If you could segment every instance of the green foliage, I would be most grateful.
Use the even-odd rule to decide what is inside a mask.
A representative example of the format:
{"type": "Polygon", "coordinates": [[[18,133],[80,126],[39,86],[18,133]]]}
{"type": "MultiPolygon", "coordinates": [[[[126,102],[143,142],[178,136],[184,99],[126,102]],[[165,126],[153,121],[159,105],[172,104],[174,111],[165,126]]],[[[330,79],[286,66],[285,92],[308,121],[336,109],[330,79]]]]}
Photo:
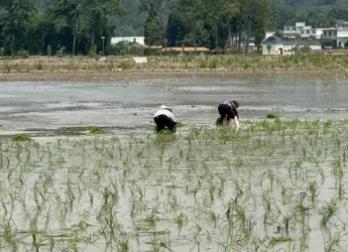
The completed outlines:
{"type": "Polygon", "coordinates": [[[156,8],[151,8],[148,14],[147,18],[145,22],[144,29],[145,43],[148,45],[162,45],[164,42],[165,36],[164,31],[164,27],[160,17],[158,13],[155,9],[156,8]]]}
{"type": "MultiPolygon", "coordinates": [[[[101,53],[104,46],[106,55],[114,50],[110,46],[110,37],[115,36],[145,35],[147,44],[152,45],[185,46],[203,46],[211,48],[220,53],[239,52],[241,48],[241,44],[253,38],[259,46],[265,35],[265,30],[273,30],[281,28],[285,25],[292,25],[296,22],[303,21],[315,27],[329,27],[335,24],[336,19],[348,19],[348,6],[335,0],[219,0],[214,1],[202,0],[191,1],[185,0],[166,1],[162,0],[103,0],[99,1],[83,0],[1,0],[0,6],[0,55],[18,55],[18,51],[25,50],[30,54],[45,54],[50,55],[61,54],[88,54],[92,49],[96,56],[101,53]]],[[[324,42],[327,47],[332,46],[324,42]]],[[[249,52],[247,47],[244,52],[249,52]]]]}
{"type": "Polygon", "coordinates": [[[16,135],[12,137],[12,141],[19,142],[27,141],[31,141],[31,140],[30,136],[21,134],[17,134],[19,135],[16,135]]]}
{"type": "Polygon", "coordinates": [[[31,17],[35,11],[34,4],[32,0],[2,0],[0,3],[0,47],[4,48],[6,54],[16,54],[17,51],[23,49],[27,36],[28,28],[30,21],[31,17]]]}
{"type": "Polygon", "coordinates": [[[128,42],[124,41],[126,42],[121,42],[114,46],[113,50],[116,55],[144,55],[144,47],[136,43],[128,42]]]}
{"type": "Polygon", "coordinates": [[[47,48],[47,54],[48,56],[52,56],[53,54],[52,50],[52,46],[50,45],[48,45],[47,48]]]}
{"type": "Polygon", "coordinates": [[[22,49],[17,52],[17,56],[18,56],[25,59],[29,57],[29,52],[26,50],[22,49]]]}
{"type": "Polygon", "coordinates": [[[236,0],[227,0],[209,1],[201,0],[195,1],[179,0],[170,14],[167,29],[167,37],[169,45],[179,45],[181,44],[195,46],[205,46],[211,48],[229,48],[231,51],[241,45],[232,42],[238,38],[245,40],[249,40],[253,35],[256,39],[257,44],[260,44],[264,37],[270,4],[270,0],[246,0],[242,1],[236,0]]]}
{"type": "Polygon", "coordinates": [[[275,119],[280,118],[280,115],[277,113],[268,113],[266,116],[267,119],[275,119]]]}
{"type": "Polygon", "coordinates": [[[94,126],[91,126],[87,128],[87,132],[90,134],[99,134],[104,132],[104,130],[102,128],[94,126]]]}
{"type": "Polygon", "coordinates": [[[126,60],[122,60],[118,65],[119,68],[123,70],[127,70],[132,68],[136,65],[135,64],[134,60],[128,59],[126,60]]]}

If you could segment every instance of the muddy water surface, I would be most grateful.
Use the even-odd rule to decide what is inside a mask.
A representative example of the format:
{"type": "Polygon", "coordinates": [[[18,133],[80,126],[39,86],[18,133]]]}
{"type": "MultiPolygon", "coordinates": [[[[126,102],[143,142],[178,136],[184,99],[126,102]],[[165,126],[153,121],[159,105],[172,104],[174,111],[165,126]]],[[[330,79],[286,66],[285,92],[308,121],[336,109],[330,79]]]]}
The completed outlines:
{"type": "Polygon", "coordinates": [[[326,80],[309,77],[284,76],[270,77],[254,76],[224,77],[218,76],[212,76],[170,77],[166,78],[108,82],[109,83],[97,82],[3,82],[0,86],[0,125],[8,131],[35,129],[56,129],[64,127],[87,127],[92,125],[104,127],[143,128],[152,124],[152,115],[162,103],[173,107],[178,120],[185,124],[204,125],[214,124],[217,114],[217,104],[227,98],[235,98],[241,102],[240,112],[242,120],[264,118],[268,113],[275,112],[286,118],[313,119],[335,119],[348,118],[348,80],[326,80]]]}

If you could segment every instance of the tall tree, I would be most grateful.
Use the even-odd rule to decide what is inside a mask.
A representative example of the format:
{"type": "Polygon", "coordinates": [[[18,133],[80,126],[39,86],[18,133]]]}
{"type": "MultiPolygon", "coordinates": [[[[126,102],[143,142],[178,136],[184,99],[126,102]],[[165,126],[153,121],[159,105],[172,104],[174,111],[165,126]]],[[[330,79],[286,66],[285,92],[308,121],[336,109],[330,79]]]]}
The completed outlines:
{"type": "Polygon", "coordinates": [[[164,37],[165,39],[164,32],[164,26],[158,13],[155,9],[156,8],[151,8],[148,13],[148,15],[145,22],[144,29],[145,43],[148,45],[162,45],[164,42],[164,37]]]}
{"type": "Polygon", "coordinates": [[[86,29],[89,34],[90,40],[90,48],[93,49],[95,45],[96,36],[104,36],[107,31],[110,27],[108,21],[111,16],[116,15],[123,14],[124,12],[118,0],[101,0],[97,1],[93,0],[81,0],[83,7],[86,29]]]}
{"type": "Polygon", "coordinates": [[[75,55],[76,51],[76,43],[81,29],[82,23],[82,17],[83,11],[81,2],[78,0],[56,0],[53,6],[50,10],[55,20],[56,25],[59,31],[66,31],[72,35],[72,44],[71,48],[72,50],[72,54],[75,55]]]}
{"type": "Polygon", "coordinates": [[[145,43],[148,45],[161,45],[164,43],[165,37],[165,28],[164,21],[161,16],[160,14],[162,10],[162,7],[163,3],[167,0],[144,0],[141,6],[140,7],[140,11],[142,12],[146,12],[147,16],[145,21],[144,28],[145,43]]]}
{"type": "Polygon", "coordinates": [[[19,50],[26,46],[26,35],[31,18],[35,12],[34,4],[33,4],[32,0],[0,0],[0,47],[4,47],[7,54],[15,54],[19,50]]]}

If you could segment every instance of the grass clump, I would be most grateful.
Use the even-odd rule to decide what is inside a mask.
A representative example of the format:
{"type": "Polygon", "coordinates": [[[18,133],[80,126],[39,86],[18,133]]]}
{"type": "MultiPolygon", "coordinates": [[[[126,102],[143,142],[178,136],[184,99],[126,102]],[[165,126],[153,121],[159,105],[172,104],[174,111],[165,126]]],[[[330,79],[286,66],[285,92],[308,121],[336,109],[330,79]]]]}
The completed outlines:
{"type": "Polygon", "coordinates": [[[104,133],[104,130],[102,128],[94,126],[91,126],[87,128],[87,132],[90,134],[99,134],[104,133]]]}
{"type": "Polygon", "coordinates": [[[280,118],[280,114],[276,113],[267,113],[266,118],[269,119],[276,119],[280,118]]]}
{"type": "Polygon", "coordinates": [[[14,141],[17,142],[30,141],[32,140],[30,136],[22,134],[17,134],[19,135],[15,135],[11,138],[13,142],[14,141]]]}
{"type": "Polygon", "coordinates": [[[159,144],[163,144],[173,142],[176,140],[176,135],[169,130],[167,129],[163,129],[165,130],[162,130],[157,134],[155,139],[155,143],[159,144]]]}

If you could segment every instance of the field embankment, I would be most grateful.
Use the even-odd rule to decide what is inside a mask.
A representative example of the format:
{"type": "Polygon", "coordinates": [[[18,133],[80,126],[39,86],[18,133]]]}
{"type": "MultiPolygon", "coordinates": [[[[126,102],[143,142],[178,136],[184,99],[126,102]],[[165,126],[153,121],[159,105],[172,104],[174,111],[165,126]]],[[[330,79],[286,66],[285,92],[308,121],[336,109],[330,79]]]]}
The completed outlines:
{"type": "Polygon", "coordinates": [[[0,74],[7,79],[20,79],[22,75],[31,78],[40,78],[56,76],[57,79],[62,77],[71,78],[78,76],[95,76],[96,74],[116,76],[121,73],[160,73],[173,72],[171,73],[193,72],[208,73],[213,72],[236,73],[318,73],[328,75],[335,77],[344,78],[348,77],[348,57],[344,55],[303,55],[281,56],[259,56],[231,55],[221,55],[217,56],[149,56],[147,64],[136,64],[132,57],[114,56],[95,58],[81,56],[71,57],[52,57],[36,56],[23,59],[13,58],[0,58],[0,74]]]}

